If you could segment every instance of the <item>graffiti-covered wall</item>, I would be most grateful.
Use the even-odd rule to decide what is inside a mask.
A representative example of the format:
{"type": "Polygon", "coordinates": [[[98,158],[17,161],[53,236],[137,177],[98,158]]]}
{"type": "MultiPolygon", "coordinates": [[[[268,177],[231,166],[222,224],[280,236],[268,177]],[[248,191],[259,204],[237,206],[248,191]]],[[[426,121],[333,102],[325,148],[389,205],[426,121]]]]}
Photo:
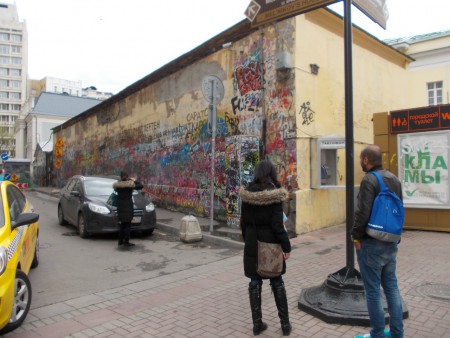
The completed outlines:
{"type": "Polygon", "coordinates": [[[55,132],[63,143],[54,170],[55,184],[61,186],[73,174],[117,175],[122,168],[138,175],[145,186],[146,191],[161,206],[208,217],[211,209],[210,200],[211,172],[211,132],[208,121],[209,114],[208,103],[202,95],[201,82],[206,75],[215,75],[223,81],[225,92],[224,98],[217,106],[217,126],[215,143],[214,212],[215,219],[226,220],[233,228],[238,226],[239,205],[237,198],[240,185],[251,179],[254,166],[263,155],[271,159],[277,167],[281,181],[286,185],[288,181],[296,178],[295,113],[293,79],[277,66],[277,55],[281,52],[293,54],[294,20],[287,20],[267,28],[262,32],[255,31],[233,44],[199,60],[111,105],[102,105],[85,118],[55,132]]]}

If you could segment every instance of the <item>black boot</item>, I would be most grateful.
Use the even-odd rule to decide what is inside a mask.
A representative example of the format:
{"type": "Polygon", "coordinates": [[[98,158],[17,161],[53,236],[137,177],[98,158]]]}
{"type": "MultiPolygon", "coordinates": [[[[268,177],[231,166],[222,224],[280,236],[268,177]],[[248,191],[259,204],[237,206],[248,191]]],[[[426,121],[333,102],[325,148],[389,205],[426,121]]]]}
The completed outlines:
{"type": "Polygon", "coordinates": [[[253,326],[253,334],[258,335],[262,332],[267,329],[267,324],[262,321],[261,297],[261,285],[254,286],[250,285],[248,291],[249,289],[249,293],[250,305],[252,314],[253,326]]]}
{"type": "Polygon", "coordinates": [[[284,288],[284,283],[280,285],[272,285],[272,290],[274,295],[275,301],[278,311],[279,319],[280,317],[281,328],[284,336],[289,336],[291,332],[292,328],[289,319],[288,306],[285,287],[284,288]]]}
{"type": "Polygon", "coordinates": [[[131,239],[127,236],[125,236],[123,243],[124,246],[126,247],[130,247],[135,246],[135,244],[128,241],[131,239]]]}

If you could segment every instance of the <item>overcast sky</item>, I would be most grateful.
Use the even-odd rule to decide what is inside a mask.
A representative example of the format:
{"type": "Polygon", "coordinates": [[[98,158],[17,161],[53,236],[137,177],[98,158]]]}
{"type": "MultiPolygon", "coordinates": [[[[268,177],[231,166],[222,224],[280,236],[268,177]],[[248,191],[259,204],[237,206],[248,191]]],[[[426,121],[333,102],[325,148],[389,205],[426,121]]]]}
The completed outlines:
{"type": "MultiPolygon", "coordinates": [[[[81,80],[83,87],[96,86],[98,90],[116,93],[192,49],[244,19],[244,12],[251,0],[69,0],[16,0],[19,18],[26,21],[29,38],[29,76],[33,79],[41,79],[47,76],[76,81],[81,80]]],[[[381,39],[415,35],[450,29],[448,0],[387,0],[389,15],[386,31],[359,12],[355,7],[352,11],[352,18],[354,23],[381,39]]],[[[331,6],[342,14],[343,1],[331,6]]],[[[11,0],[2,0],[11,4],[11,0]]]]}

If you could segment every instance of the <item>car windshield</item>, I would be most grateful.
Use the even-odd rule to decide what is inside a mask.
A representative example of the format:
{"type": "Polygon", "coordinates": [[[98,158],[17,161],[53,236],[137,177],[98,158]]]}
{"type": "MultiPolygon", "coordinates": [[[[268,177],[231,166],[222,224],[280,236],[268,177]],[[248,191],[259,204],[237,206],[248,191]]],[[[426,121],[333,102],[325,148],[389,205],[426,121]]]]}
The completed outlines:
{"type": "Polygon", "coordinates": [[[96,178],[98,179],[86,179],[84,184],[85,186],[86,195],[95,196],[105,196],[109,195],[113,192],[113,188],[112,186],[115,181],[116,180],[104,179],[100,179],[96,178]]]}

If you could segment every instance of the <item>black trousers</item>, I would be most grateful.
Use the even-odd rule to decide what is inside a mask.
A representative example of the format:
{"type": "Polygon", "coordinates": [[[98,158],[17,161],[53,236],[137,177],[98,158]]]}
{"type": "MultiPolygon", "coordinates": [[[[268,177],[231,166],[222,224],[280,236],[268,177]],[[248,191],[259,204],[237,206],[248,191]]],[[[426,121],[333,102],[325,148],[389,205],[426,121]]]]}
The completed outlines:
{"type": "Polygon", "coordinates": [[[128,241],[130,238],[131,226],[131,222],[120,222],[119,229],[119,240],[124,241],[128,241]]]}

